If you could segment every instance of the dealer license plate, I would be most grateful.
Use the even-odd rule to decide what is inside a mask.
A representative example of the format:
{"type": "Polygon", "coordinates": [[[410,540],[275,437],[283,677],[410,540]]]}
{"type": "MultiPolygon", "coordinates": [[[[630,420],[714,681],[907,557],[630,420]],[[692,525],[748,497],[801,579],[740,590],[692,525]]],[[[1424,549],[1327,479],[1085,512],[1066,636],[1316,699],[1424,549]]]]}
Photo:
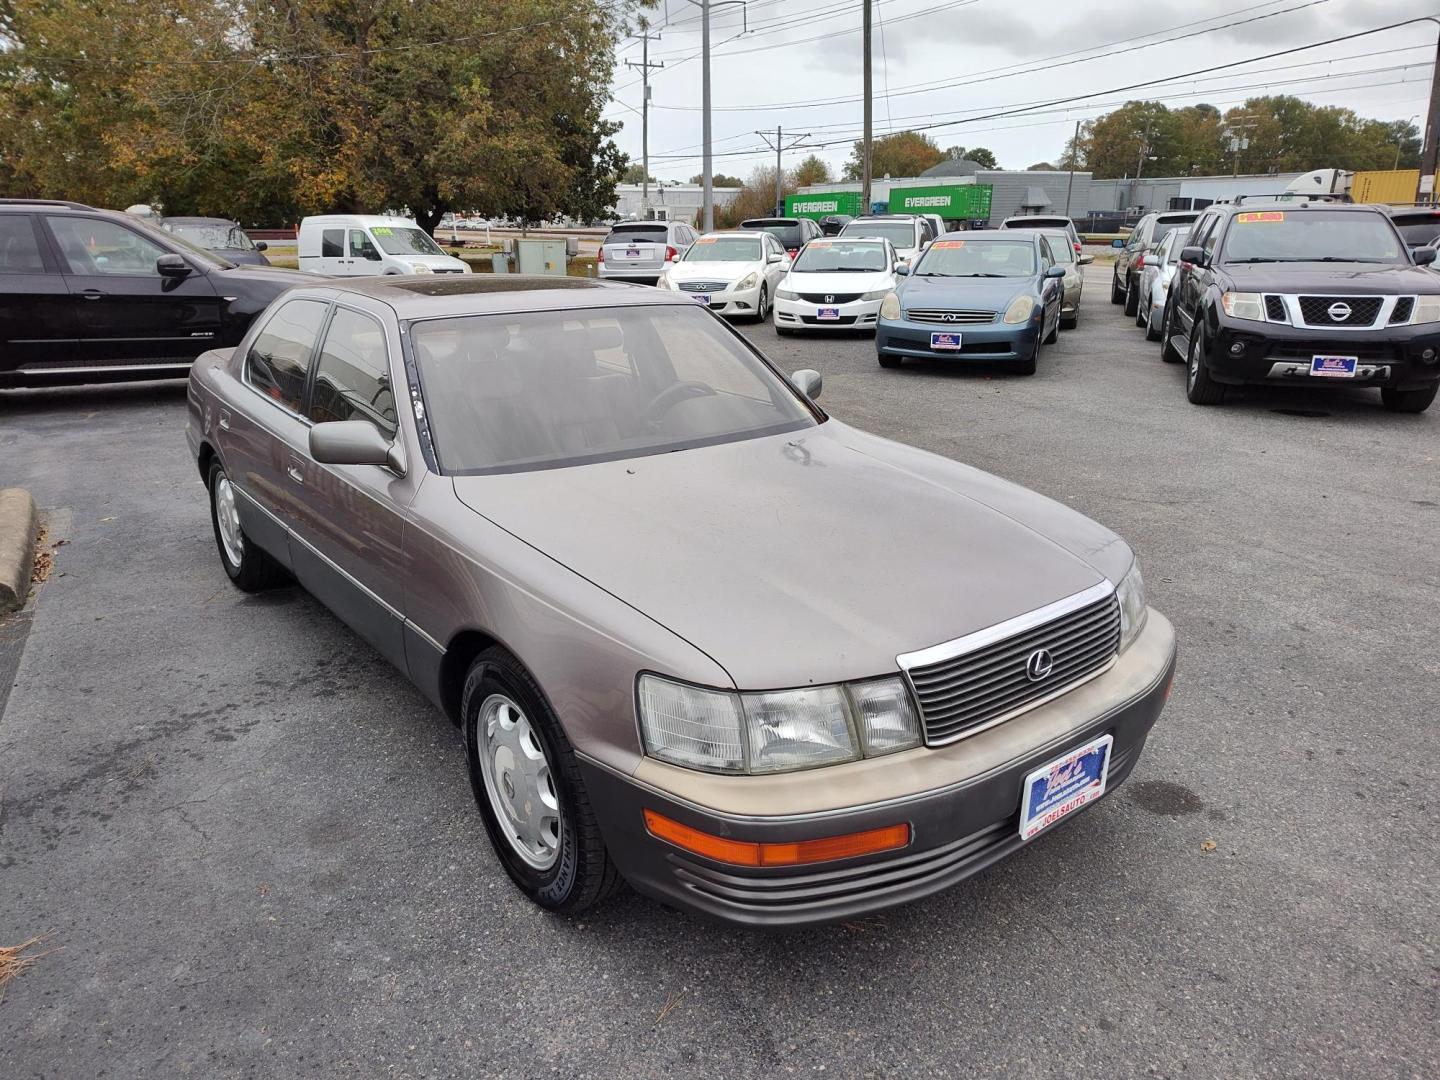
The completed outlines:
{"type": "Polygon", "coordinates": [[[1022,840],[1027,840],[1077,810],[1099,799],[1105,790],[1113,740],[1113,735],[1106,734],[1070,751],[1063,756],[1027,775],[1023,788],[1020,819],[1020,833],[1022,840]]]}
{"type": "Polygon", "coordinates": [[[1312,376],[1339,378],[1352,378],[1356,377],[1358,358],[1353,356],[1337,356],[1315,355],[1312,359],[1312,365],[1311,372],[1312,376]]]}
{"type": "Polygon", "coordinates": [[[710,294],[691,294],[694,300],[707,306],[710,304],[711,300],[710,294]]]}
{"type": "Polygon", "coordinates": [[[932,332],[930,336],[930,349],[935,350],[957,351],[961,348],[962,340],[961,334],[957,332],[932,332]]]}
{"type": "Polygon", "coordinates": [[[635,259],[640,257],[642,252],[637,248],[627,248],[624,253],[624,257],[628,259],[635,259]]]}
{"type": "Polygon", "coordinates": [[[841,317],[838,308],[825,308],[823,307],[818,309],[817,315],[817,319],[821,321],[836,321],[841,317]]]}

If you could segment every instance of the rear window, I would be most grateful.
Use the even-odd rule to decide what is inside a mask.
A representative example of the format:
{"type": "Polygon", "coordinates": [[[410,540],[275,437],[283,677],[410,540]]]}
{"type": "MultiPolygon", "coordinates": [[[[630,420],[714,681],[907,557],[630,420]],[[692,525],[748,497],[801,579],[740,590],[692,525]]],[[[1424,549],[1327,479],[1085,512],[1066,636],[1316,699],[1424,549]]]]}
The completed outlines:
{"type": "Polygon", "coordinates": [[[23,215],[0,215],[0,273],[44,273],[44,266],[31,218],[23,215]]]}
{"type": "Polygon", "coordinates": [[[916,236],[916,225],[907,221],[877,221],[873,222],[855,221],[845,226],[840,233],[840,237],[869,237],[889,240],[897,250],[908,250],[920,246],[916,236]]]}
{"type": "Polygon", "coordinates": [[[607,243],[664,242],[666,235],[666,225],[637,224],[614,227],[603,242],[607,243]]]}
{"type": "Polygon", "coordinates": [[[1040,217],[1036,216],[1010,220],[1005,223],[1006,229],[1061,229],[1068,230],[1072,224],[1069,219],[1056,217],[1040,217]]]}
{"type": "Polygon", "coordinates": [[[753,220],[740,223],[741,229],[762,231],[774,236],[784,245],[789,248],[796,248],[802,245],[805,239],[799,221],[789,220],[753,220]]]}
{"type": "Polygon", "coordinates": [[[1392,220],[1407,244],[1412,247],[1424,246],[1440,236],[1440,213],[1427,211],[1422,214],[1393,215],[1392,220]]]}
{"type": "Polygon", "coordinates": [[[1160,220],[1156,222],[1151,240],[1151,245],[1154,249],[1169,233],[1178,229],[1188,231],[1194,218],[1187,220],[1178,220],[1170,221],[1160,220]]]}

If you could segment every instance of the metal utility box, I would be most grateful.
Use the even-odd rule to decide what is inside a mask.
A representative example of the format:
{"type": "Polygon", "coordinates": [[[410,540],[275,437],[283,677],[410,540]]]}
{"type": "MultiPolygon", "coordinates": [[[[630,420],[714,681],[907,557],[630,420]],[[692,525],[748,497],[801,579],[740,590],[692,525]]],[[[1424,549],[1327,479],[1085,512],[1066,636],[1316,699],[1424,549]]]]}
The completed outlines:
{"type": "Polygon", "coordinates": [[[786,196],[784,200],[784,217],[806,217],[817,221],[831,215],[859,216],[862,212],[861,194],[857,192],[834,192],[824,193],[801,194],[786,196]]]}
{"type": "Polygon", "coordinates": [[[562,239],[526,239],[515,239],[516,267],[518,273],[563,276],[567,275],[566,241],[562,239]]]}

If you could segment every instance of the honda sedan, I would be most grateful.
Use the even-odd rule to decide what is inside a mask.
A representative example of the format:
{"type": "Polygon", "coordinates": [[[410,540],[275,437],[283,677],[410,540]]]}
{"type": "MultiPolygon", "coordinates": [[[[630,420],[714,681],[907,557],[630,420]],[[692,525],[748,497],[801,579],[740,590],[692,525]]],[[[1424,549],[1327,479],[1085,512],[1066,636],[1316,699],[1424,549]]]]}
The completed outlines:
{"type": "Polygon", "coordinates": [[[296,579],[404,673],[460,727],[476,805],[499,862],[523,893],[551,912],[581,912],[625,882],[672,905],[741,924],[790,925],[845,919],[929,895],[979,871],[1097,801],[1129,776],[1168,693],[1176,647],[1170,622],[1148,607],[1136,557],[1118,537],[1069,508],[970,467],[851,428],[819,408],[820,375],[807,369],[787,378],[716,315],[679,294],[591,280],[507,275],[373,279],[319,284],[287,293],[234,349],[206,353],[192,371],[187,438],[209,498],[221,569],[244,591],[296,579]]]}

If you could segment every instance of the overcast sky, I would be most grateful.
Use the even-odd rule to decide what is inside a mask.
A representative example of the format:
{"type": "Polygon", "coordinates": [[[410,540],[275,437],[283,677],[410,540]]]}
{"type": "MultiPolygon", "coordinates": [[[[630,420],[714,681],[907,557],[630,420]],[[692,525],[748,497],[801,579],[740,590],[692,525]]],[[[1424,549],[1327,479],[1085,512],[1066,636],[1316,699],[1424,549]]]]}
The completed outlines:
{"type": "MultiPolygon", "coordinates": [[[[1435,51],[1436,25],[1417,24],[1207,74],[1189,73],[1440,12],[1434,0],[1291,0],[1246,4],[1244,0],[1015,2],[1011,0],[874,0],[874,134],[945,122],[929,133],[940,146],[988,146],[1007,169],[1058,158],[1078,119],[1089,119],[1134,97],[1154,98],[1174,108],[1205,101],[1225,110],[1250,96],[1286,93],[1382,119],[1424,118],[1435,51]],[[1118,94],[1106,91],[1183,74],[1188,77],[1118,94]],[[1087,94],[1098,96],[1064,105],[1046,103],[1087,94]]],[[[774,157],[754,131],[810,132],[817,153],[839,172],[862,126],[862,0],[749,0],[747,33],[742,35],[739,5],[712,8],[713,171],[743,176],[774,157]]],[[[653,71],[650,123],[651,174],[662,180],[687,180],[701,170],[701,80],[699,8],[684,0],[663,0],[653,17],[662,38],[650,44],[650,60],[665,60],[665,70],[653,71]]],[[[641,58],[641,41],[631,37],[621,45],[608,116],[625,124],[616,141],[637,163],[641,158],[640,72],[622,65],[641,58]]],[[[789,151],[787,166],[811,151],[789,151]]]]}

